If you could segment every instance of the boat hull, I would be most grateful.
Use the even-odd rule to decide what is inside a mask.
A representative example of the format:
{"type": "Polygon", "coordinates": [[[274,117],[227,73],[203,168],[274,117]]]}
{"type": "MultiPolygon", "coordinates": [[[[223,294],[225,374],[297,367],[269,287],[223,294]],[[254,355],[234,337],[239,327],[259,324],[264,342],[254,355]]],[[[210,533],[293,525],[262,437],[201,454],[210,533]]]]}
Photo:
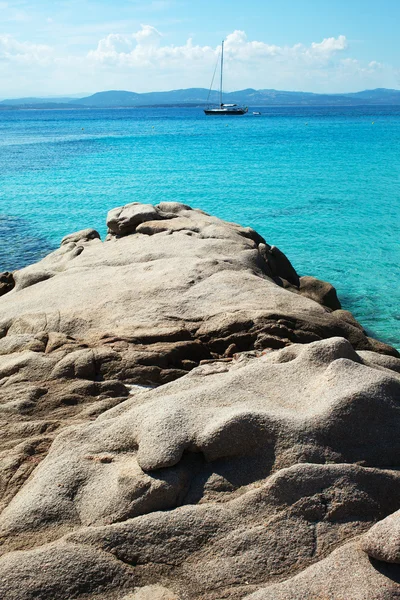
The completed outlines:
{"type": "Polygon", "coordinates": [[[226,109],[217,108],[215,109],[205,109],[204,112],[206,115],[215,116],[238,116],[246,114],[248,112],[248,108],[226,109]]]}

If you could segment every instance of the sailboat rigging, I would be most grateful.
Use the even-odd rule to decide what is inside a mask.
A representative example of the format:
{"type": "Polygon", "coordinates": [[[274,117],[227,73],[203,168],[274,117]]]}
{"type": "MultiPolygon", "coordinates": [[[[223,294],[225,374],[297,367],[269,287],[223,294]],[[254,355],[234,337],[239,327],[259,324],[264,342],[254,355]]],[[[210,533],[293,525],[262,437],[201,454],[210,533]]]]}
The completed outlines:
{"type": "MultiPolygon", "coordinates": [[[[220,79],[219,96],[220,102],[219,106],[205,109],[204,112],[207,115],[245,115],[248,111],[248,107],[241,107],[236,104],[227,104],[223,103],[223,78],[224,56],[224,41],[222,41],[221,50],[220,73],[220,79]]],[[[214,79],[215,75],[215,70],[214,75],[212,80],[210,89],[208,97],[209,98],[213,84],[214,79]]]]}

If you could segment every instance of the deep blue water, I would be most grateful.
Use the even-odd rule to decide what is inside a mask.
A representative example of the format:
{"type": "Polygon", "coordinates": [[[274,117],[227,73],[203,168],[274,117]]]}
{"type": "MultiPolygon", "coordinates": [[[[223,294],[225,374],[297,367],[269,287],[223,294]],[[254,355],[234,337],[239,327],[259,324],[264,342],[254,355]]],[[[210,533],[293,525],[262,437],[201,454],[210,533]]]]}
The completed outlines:
{"type": "Polygon", "coordinates": [[[183,201],[226,219],[254,227],[272,244],[279,246],[289,257],[300,274],[309,274],[332,282],[337,288],[344,307],[352,311],[367,329],[376,336],[400,348],[400,108],[261,108],[262,117],[205,117],[200,109],[54,110],[0,111],[0,270],[12,270],[37,260],[57,246],[64,235],[83,228],[95,227],[104,235],[106,213],[110,208],[130,202],[183,201]]]}

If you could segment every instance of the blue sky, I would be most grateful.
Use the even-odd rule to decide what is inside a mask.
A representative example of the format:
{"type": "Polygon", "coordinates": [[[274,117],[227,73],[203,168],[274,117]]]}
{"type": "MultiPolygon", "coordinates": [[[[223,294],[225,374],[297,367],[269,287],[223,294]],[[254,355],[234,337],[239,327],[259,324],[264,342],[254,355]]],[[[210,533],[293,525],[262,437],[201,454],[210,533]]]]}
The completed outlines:
{"type": "Polygon", "coordinates": [[[398,24],[400,20],[400,0],[382,0],[378,3],[370,0],[262,0],[70,0],[0,0],[0,97],[91,93],[107,89],[127,89],[138,92],[189,87],[208,87],[221,39],[226,38],[226,90],[250,87],[301,90],[319,92],[343,92],[375,87],[400,87],[400,45],[398,41],[398,24]]]}

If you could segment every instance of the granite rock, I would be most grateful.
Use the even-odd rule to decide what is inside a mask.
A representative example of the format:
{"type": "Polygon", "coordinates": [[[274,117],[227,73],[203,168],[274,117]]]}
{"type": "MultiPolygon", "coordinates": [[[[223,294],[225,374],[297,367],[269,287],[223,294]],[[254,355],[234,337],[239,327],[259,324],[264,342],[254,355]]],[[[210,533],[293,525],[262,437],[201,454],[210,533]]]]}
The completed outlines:
{"type": "Polygon", "coordinates": [[[92,229],[85,229],[68,235],[63,238],[61,242],[61,246],[66,244],[82,242],[87,242],[96,239],[100,239],[100,234],[96,230],[92,229]]]}
{"type": "Polygon", "coordinates": [[[121,236],[127,235],[133,233],[139,224],[148,221],[153,221],[160,218],[159,214],[154,206],[150,204],[132,203],[125,206],[113,209],[108,213],[106,222],[110,232],[116,235],[121,236]]]}
{"type": "MultiPolygon", "coordinates": [[[[283,289],[280,278],[285,276],[296,284],[300,280],[289,260],[275,247],[269,245],[252,229],[226,222],[179,203],[161,203],[156,206],[135,204],[113,210],[118,235],[102,243],[96,230],[87,229],[65,237],[60,248],[36,263],[12,274],[13,288],[0,299],[0,424],[7,432],[7,443],[0,442],[0,451],[12,452],[29,437],[29,427],[22,428],[21,423],[41,422],[43,431],[56,431],[70,423],[87,421],[127,396],[129,385],[159,386],[183,376],[203,361],[230,359],[237,352],[252,351],[259,352],[340,336],[348,339],[355,349],[397,355],[395,350],[368,337],[354,318],[345,311],[327,309],[316,302],[283,289]]],[[[22,471],[28,474],[36,460],[27,454],[22,471]]],[[[17,489],[23,479],[15,478],[8,489],[17,489]]],[[[14,460],[21,460],[19,449],[14,460]]],[[[47,433],[42,442],[48,444],[47,433]]]]}
{"type": "Polygon", "coordinates": [[[398,511],[400,504],[400,358],[394,349],[369,337],[348,310],[343,310],[330,284],[298,275],[289,259],[252,229],[225,222],[181,203],[161,203],[156,206],[134,203],[109,212],[107,241],[102,243],[96,230],[84,230],[63,238],[61,247],[38,263],[12,273],[15,286],[0,298],[0,515],[0,597],[5,600],[97,600],[211,600],[253,598],[390,600],[399,597],[398,511]]]}
{"type": "Polygon", "coordinates": [[[361,541],[361,547],[369,556],[380,561],[391,563],[396,563],[400,564],[400,509],[372,527],[361,541]]]}
{"type": "Polygon", "coordinates": [[[340,310],[342,307],[337,295],[336,289],[329,283],[309,276],[304,276],[299,278],[298,284],[289,283],[286,279],[282,279],[282,284],[285,289],[288,289],[293,292],[311,299],[328,308],[333,311],[340,310]]]}
{"type": "Polygon", "coordinates": [[[276,584],[252,594],[245,596],[246,600],[388,600],[397,599],[400,595],[400,567],[381,564],[370,560],[360,549],[356,543],[351,543],[336,550],[324,560],[310,567],[298,575],[282,583],[276,584]]]}

